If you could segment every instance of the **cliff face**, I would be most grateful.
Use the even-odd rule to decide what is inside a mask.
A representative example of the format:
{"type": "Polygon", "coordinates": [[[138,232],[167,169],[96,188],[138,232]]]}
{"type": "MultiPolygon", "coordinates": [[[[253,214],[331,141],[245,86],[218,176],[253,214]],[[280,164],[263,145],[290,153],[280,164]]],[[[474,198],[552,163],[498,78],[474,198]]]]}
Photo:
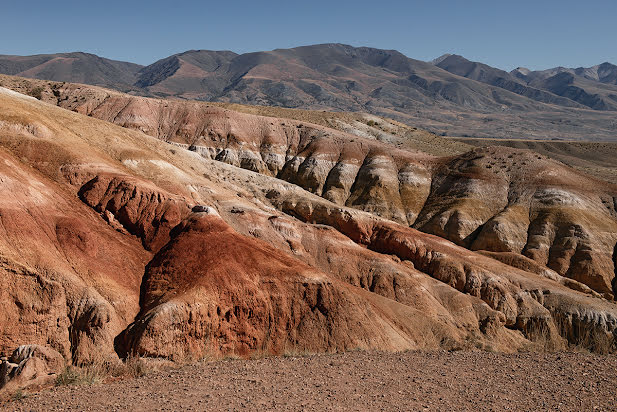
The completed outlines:
{"type": "Polygon", "coordinates": [[[325,351],[365,348],[392,350],[431,348],[490,348],[509,352],[531,344],[564,347],[568,342],[599,350],[589,336],[600,337],[611,346],[617,331],[617,306],[611,301],[616,237],[615,188],[527,151],[490,148],[476,150],[455,157],[439,158],[299,121],[242,114],[197,103],[148,100],[94,90],[73,108],[82,115],[0,88],[0,274],[3,284],[0,317],[0,352],[7,353],[24,344],[47,345],[72,362],[85,363],[132,354],[176,359],[210,354],[266,352],[278,354],[294,350],[325,351]]]}

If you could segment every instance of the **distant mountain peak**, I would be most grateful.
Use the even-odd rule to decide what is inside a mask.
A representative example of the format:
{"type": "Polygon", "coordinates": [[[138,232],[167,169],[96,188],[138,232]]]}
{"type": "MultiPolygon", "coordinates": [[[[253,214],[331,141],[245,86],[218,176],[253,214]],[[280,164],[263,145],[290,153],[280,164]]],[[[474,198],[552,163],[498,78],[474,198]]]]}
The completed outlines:
{"type": "Polygon", "coordinates": [[[229,50],[218,50],[198,49],[193,49],[178,53],[174,56],[181,56],[195,54],[209,54],[236,55],[238,54],[234,52],[229,50]]]}
{"type": "Polygon", "coordinates": [[[531,72],[531,70],[525,67],[518,67],[512,71],[512,75],[513,74],[519,73],[526,76],[530,74],[531,72]]]}
{"type": "Polygon", "coordinates": [[[449,57],[453,56],[454,55],[450,53],[446,53],[430,61],[431,64],[436,65],[440,63],[449,57]]]}

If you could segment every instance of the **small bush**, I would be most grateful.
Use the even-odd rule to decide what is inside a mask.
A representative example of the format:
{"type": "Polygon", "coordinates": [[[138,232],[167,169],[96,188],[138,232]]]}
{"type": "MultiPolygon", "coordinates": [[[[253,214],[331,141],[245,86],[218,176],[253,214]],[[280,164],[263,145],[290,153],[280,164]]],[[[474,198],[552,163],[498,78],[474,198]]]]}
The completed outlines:
{"type": "Polygon", "coordinates": [[[42,93],[44,89],[41,87],[36,87],[32,89],[31,89],[29,93],[29,95],[39,100],[43,99],[42,98],[42,93]]]}
{"type": "Polygon", "coordinates": [[[86,371],[81,368],[77,368],[72,366],[67,366],[57,377],[55,382],[56,386],[65,386],[78,385],[86,383],[93,383],[93,377],[91,373],[86,373],[86,371]]]}
{"type": "Polygon", "coordinates": [[[580,322],[574,322],[566,317],[557,316],[551,324],[532,322],[525,328],[524,333],[531,343],[525,350],[542,351],[552,352],[566,349],[571,351],[595,353],[605,355],[617,352],[617,341],[612,334],[602,328],[580,322]],[[559,338],[563,341],[558,342],[559,338]]]}
{"type": "Polygon", "coordinates": [[[148,366],[145,361],[141,358],[134,356],[130,356],[124,363],[125,370],[125,374],[131,377],[135,378],[145,376],[150,370],[148,366]]]}
{"type": "Polygon", "coordinates": [[[11,399],[14,401],[18,401],[24,399],[28,397],[29,396],[25,393],[20,389],[19,388],[11,397],[11,399]]]}
{"type": "Polygon", "coordinates": [[[370,119],[367,123],[368,126],[373,127],[375,126],[375,121],[371,120],[370,119]]]}
{"type": "Polygon", "coordinates": [[[228,360],[226,361],[233,360],[239,360],[243,358],[238,354],[234,350],[223,355],[222,360],[228,360]]]}

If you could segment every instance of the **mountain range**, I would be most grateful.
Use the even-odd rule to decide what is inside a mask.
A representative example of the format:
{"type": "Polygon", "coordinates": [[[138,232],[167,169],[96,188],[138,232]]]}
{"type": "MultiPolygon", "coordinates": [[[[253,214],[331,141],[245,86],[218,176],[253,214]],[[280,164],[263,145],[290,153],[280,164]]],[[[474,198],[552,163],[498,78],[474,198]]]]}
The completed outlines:
{"type": "Polygon", "coordinates": [[[474,137],[584,140],[614,140],[617,133],[617,66],[607,63],[587,68],[557,68],[541,71],[518,68],[509,73],[485,64],[470,61],[458,55],[445,55],[431,62],[414,60],[396,51],[335,44],[323,44],[286,49],[240,54],[229,51],[192,50],[170,56],[146,66],[111,60],[81,52],[30,56],[0,56],[0,73],[40,79],[91,84],[149,97],[166,97],[319,110],[334,110],[364,112],[388,117],[444,135],[474,137]]]}

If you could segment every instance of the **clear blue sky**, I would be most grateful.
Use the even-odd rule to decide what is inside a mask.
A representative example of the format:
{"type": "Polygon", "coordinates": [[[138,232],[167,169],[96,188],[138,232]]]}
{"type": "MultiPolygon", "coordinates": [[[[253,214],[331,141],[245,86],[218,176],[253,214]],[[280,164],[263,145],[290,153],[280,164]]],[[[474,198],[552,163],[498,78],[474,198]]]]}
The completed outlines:
{"type": "Polygon", "coordinates": [[[191,49],[231,50],[239,53],[330,42],[398,50],[412,58],[429,60],[447,52],[460,54],[471,59],[509,70],[519,66],[540,69],[561,65],[571,67],[588,66],[607,61],[617,64],[617,0],[520,0],[503,0],[415,1],[393,0],[364,1],[310,0],[301,2],[287,1],[191,1],[171,0],[142,2],[109,0],[99,1],[60,1],[5,1],[0,10],[0,54],[23,55],[72,51],[87,51],[104,57],[147,64],[169,55],[191,49]]]}

